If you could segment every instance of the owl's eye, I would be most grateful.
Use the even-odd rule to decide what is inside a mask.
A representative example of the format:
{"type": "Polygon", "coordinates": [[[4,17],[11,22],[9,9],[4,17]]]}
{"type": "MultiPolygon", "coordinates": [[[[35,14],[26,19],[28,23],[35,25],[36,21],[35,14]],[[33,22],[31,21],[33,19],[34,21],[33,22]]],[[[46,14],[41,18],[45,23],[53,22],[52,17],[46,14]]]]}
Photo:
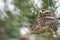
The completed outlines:
{"type": "Polygon", "coordinates": [[[40,12],[39,14],[41,15],[43,13],[40,12]]]}
{"type": "Polygon", "coordinates": [[[43,12],[46,14],[47,13],[51,13],[49,12],[51,11],[47,10],[43,12]]]}
{"type": "Polygon", "coordinates": [[[41,12],[40,13],[41,15],[41,12]]]}
{"type": "Polygon", "coordinates": [[[45,12],[45,14],[49,13],[51,12],[45,12]]]}
{"type": "Polygon", "coordinates": [[[49,12],[46,12],[45,15],[48,15],[49,12]]]}
{"type": "Polygon", "coordinates": [[[54,15],[50,12],[46,12],[45,15],[47,16],[51,16],[54,15]]]}

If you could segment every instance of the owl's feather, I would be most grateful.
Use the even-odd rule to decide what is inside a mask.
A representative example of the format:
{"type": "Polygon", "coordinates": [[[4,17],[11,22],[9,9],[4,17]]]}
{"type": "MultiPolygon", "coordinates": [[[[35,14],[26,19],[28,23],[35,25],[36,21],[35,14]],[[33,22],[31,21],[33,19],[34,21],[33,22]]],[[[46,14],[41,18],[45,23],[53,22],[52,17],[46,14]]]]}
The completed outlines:
{"type": "Polygon", "coordinates": [[[40,11],[40,16],[39,14],[35,21],[32,28],[33,33],[39,33],[43,32],[47,29],[52,29],[54,31],[58,30],[57,29],[57,25],[55,16],[53,11],[49,10],[48,11],[44,9],[40,11]],[[42,15],[44,16],[41,16],[42,15]]]}

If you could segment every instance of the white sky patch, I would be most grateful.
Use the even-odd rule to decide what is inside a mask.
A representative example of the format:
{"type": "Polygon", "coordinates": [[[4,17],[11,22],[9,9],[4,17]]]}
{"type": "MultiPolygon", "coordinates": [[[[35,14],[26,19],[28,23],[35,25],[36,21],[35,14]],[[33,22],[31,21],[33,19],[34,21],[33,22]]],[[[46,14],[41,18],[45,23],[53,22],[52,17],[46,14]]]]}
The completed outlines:
{"type": "Polygon", "coordinates": [[[10,11],[11,9],[11,11],[16,7],[14,5],[10,4],[8,6],[10,11]]]}
{"type": "Polygon", "coordinates": [[[38,5],[36,6],[40,8],[41,8],[42,0],[34,0],[35,5],[34,6],[38,5]]]}
{"type": "Polygon", "coordinates": [[[0,19],[5,21],[5,18],[8,18],[8,15],[4,12],[0,10],[0,19]]]}
{"type": "Polygon", "coordinates": [[[60,27],[58,27],[57,34],[58,35],[60,35],[60,27]]]}
{"type": "Polygon", "coordinates": [[[37,4],[38,0],[34,0],[35,4],[37,4]]]}
{"type": "Polygon", "coordinates": [[[6,20],[4,19],[8,18],[8,14],[7,16],[6,11],[10,11],[12,14],[16,16],[20,15],[20,10],[18,8],[17,9],[13,3],[12,5],[13,0],[6,0],[6,4],[4,1],[5,0],[0,0],[0,12],[1,10],[0,15],[0,19],[6,20]],[[1,12],[2,12],[2,13],[1,14],[1,12]]]}
{"type": "Polygon", "coordinates": [[[57,18],[60,17],[60,0],[55,0],[53,1],[57,1],[56,2],[55,6],[58,7],[55,12],[57,18]]]}
{"type": "Polygon", "coordinates": [[[57,7],[56,13],[57,17],[60,17],[60,6],[58,9],[57,7]]]}
{"type": "Polygon", "coordinates": [[[9,9],[11,11],[13,15],[19,15],[20,13],[19,14],[20,10],[18,8],[17,9],[13,3],[12,5],[13,0],[9,0],[7,1],[8,5],[7,3],[8,7],[8,11],[9,9]]]}
{"type": "Polygon", "coordinates": [[[4,0],[0,0],[0,10],[4,10],[4,5],[5,5],[3,1],[4,0]]]}
{"type": "Polygon", "coordinates": [[[29,28],[24,27],[20,29],[20,33],[21,35],[25,35],[30,32],[28,29],[29,28]]]}

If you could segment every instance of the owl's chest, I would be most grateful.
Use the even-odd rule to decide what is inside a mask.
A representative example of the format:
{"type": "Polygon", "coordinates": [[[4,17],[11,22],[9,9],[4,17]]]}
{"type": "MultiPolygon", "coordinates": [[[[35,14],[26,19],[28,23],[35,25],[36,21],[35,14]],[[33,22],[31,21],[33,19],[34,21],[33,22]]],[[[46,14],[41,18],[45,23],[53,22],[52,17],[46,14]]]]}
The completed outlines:
{"type": "Polygon", "coordinates": [[[54,17],[53,19],[51,18],[37,18],[37,19],[36,23],[42,26],[43,28],[43,26],[51,24],[52,22],[56,22],[55,21],[54,17]]]}
{"type": "Polygon", "coordinates": [[[52,27],[56,27],[54,26],[56,21],[54,20],[56,19],[48,18],[38,18],[36,19],[37,21],[36,20],[34,24],[33,25],[32,31],[33,29],[33,31],[38,33],[38,32],[42,30],[40,29],[44,30],[43,29],[47,27],[48,28],[49,27],[54,28],[52,27]]]}
{"type": "Polygon", "coordinates": [[[51,11],[52,12],[48,11],[43,11],[45,12],[40,12],[40,16],[39,14],[38,16],[33,24],[33,25],[32,29],[34,33],[38,33],[45,30],[49,28],[49,29],[56,30],[56,19],[54,13],[51,11]]]}

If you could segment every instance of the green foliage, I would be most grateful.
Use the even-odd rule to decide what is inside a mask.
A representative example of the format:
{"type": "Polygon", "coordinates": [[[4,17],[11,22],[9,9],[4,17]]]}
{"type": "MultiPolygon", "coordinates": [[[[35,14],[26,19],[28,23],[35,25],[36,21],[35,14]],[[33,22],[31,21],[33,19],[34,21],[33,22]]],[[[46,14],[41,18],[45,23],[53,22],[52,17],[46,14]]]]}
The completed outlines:
{"type": "MultiPolygon", "coordinates": [[[[15,6],[20,9],[20,15],[14,15],[10,11],[8,11],[6,13],[8,15],[8,19],[6,19],[6,22],[4,23],[3,21],[0,20],[0,24],[2,24],[3,23],[3,27],[5,31],[4,30],[2,35],[5,35],[6,38],[17,38],[19,36],[19,29],[20,29],[20,27],[23,27],[23,24],[21,23],[26,22],[28,25],[32,27],[32,25],[36,17],[36,15],[33,15],[32,12],[31,8],[35,9],[33,3],[30,0],[14,0],[14,2],[13,2],[15,6]],[[7,26],[5,27],[5,25],[7,26]],[[5,27],[5,28],[4,27],[5,27]],[[7,28],[6,28],[7,27],[7,28]]],[[[2,26],[0,25],[0,27],[2,26]]],[[[2,29],[2,28],[1,28],[2,29]]]]}
{"type": "Polygon", "coordinates": [[[42,8],[46,8],[45,9],[49,7],[50,5],[50,7],[54,7],[54,5],[53,0],[42,0],[43,2],[42,6],[44,7],[42,8]]]}
{"type": "Polygon", "coordinates": [[[20,9],[20,14],[22,14],[18,17],[20,17],[20,23],[22,19],[23,21],[23,18],[27,23],[32,24],[29,26],[32,26],[33,22],[34,22],[36,15],[33,15],[32,12],[31,8],[33,8],[35,11],[36,7],[35,9],[34,6],[32,2],[30,1],[32,0],[17,0],[19,1],[15,0],[14,1],[14,3],[16,6],[17,7],[20,9]],[[28,20],[25,19],[26,17],[28,20]],[[17,4],[18,4],[18,5],[17,6],[17,4]]]}
{"type": "MultiPolygon", "coordinates": [[[[14,15],[9,11],[6,12],[9,18],[5,20],[7,21],[4,23],[5,22],[0,20],[0,24],[5,23],[3,24],[4,28],[3,26],[4,29],[5,25],[7,25],[7,29],[4,30],[7,30],[3,32],[4,35],[8,37],[6,38],[10,37],[9,38],[13,37],[11,38],[17,38],[19,35],[19,28],[22,27],[23,27],[23,22],[26,22],[31,28],[37,16],[37,14],[33,14],[31,8],[33,8],[34,12],[34,13],[38,13],[39,8],[35,8],[33,2],[32,4],[31,0],[12,0],[15,1],[13,3],[18,9],[19,7],[20,13],[20,15],[16,16],[18,15],[14,15]]],[[[49,5],[51,7],[55,5],[53,3],[52,0],[49,0],[49,3],[48,0],[42,0],[43,2],[42,6],[44,7],[42,8],[48,8],[49,5]]],[[[1,24],[0,26],[1,28],[1,24]]]]}

